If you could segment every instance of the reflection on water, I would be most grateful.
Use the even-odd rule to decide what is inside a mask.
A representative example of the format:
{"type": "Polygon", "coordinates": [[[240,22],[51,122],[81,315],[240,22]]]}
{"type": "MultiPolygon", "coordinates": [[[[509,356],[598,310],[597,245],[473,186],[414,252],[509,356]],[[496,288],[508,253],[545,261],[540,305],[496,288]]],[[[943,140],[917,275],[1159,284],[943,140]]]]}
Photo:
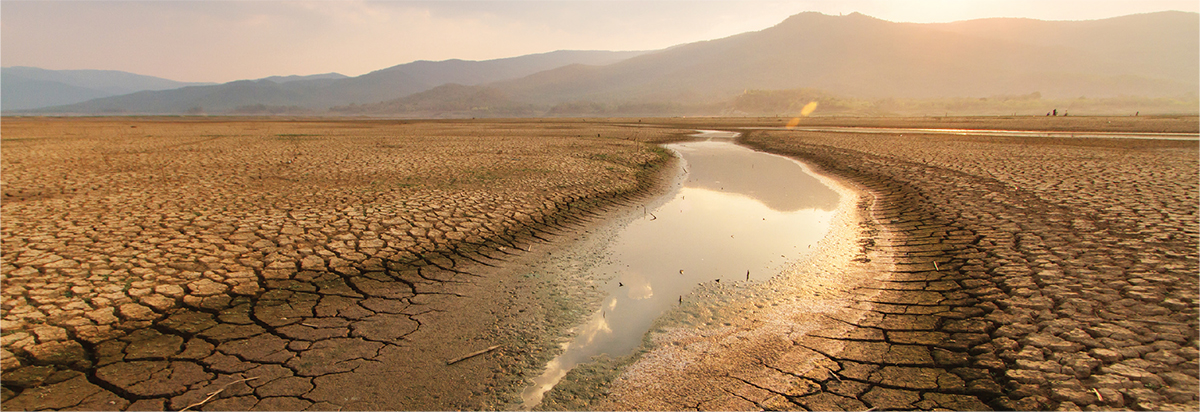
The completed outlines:
{"type": "MultiPolygon", "coordinates": [[[[666,146],[680,154],[688,177],[669,194],[670,200],[624,227],[608,248],[610,259],[594,269],[613,278],[603,287],[608,294],[597,313],[577,329],[577,338],[565,345],[563,353],[547,365],[547,371],[523,392],[524,408],[531,408],[539,404],[544,393],[552,387],[573,367],[603,353],[620,357],[636,349],[653,321],[703,282],[761,280],[773,276],[782,264],[797,257],[826,234],[840,195],[810,175],[793,160],[740,147],[725,139],[711,139],[707,141],[675,144],[666,146]]],[[[702,134],[706,137],[733,137],[708,134],[702,134]]]]}
{"type": "Polygon", "coordinates": [[[824,185],[813,176],[806,173],[791,159],[762,153],[721,141],[706,141],[675,145],[675,149],[687,159],[689,176],[685,186],[742,195],[752,198],[777,211],[785,212],[808,209],[834,210],[838,202],[838,194],[824,185]]]}

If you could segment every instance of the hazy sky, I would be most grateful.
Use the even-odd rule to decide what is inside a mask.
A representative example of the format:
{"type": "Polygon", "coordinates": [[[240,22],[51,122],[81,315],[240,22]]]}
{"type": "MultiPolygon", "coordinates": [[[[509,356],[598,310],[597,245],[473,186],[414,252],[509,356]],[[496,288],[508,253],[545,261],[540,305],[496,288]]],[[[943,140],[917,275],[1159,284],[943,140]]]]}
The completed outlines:
{"type": "Polygon", "coordinates": [[[924,0],[694,1],[443,1],[431,2],[393,1],[26,1],[0,0],[0,66],[39,66],[50,69],[101,69],[120,70],[184,81],[221,82],[278,75],[336,72],[353,76],[416,60],[483,60],[559,50],[649,50],[767,28],[798,12],[815,11],[830,14],[857,12],[886,20],[901,22],[943,22],[991,17],[1026,17],[1047,20],[1086,20],[1165,10],[1200,11],[1200,2],[1193,0],[924,0]]]}

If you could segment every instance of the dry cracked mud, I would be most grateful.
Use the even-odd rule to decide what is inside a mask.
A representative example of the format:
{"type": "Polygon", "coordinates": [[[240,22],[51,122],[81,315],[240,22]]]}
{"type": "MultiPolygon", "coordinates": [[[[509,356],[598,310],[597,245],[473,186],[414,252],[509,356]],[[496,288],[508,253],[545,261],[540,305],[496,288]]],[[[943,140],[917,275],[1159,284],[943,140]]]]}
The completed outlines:
{"type": "MultiPolygon", "coordinates": [[[[647,171],[662,155],[644,143],[677,138],[688,129],[778,125],[787,119],[661,120],[662,129],[573,120],[458,122],[129,119],[4,119],[2,144],[3,400],[4,409],[235,409],[274,410],[506,408],[519,404],[513,393],[554,354],[554,339],[577,318],[578,284],[513,269],[610,208],[621,208],[646,191],[647,171]],[[483,354],[450,366],[445,361],[482,350],[483,354]]],[[[594,389],[595,405],[643,409],[1197,409],[1197,337],[1198,148],[1195,142],[824,133],[755,130],[743,137],[742,144],[803,159],[858,193],[826,251],[748,298],[725,301],[742,320],[719,322],[699,304],[693,330],[657,332],[653,346],[615,380],[594,389]]],[[[985,119],[1005,129],[1197,131],[1196,117],[1181,118],[985,119]]],[[[854,122],[933,126],[948,119],[850,120],[854,122]]],[[[719,289],[704,288],[696,301],[730,295],[719,289]]]]}
{"type": "MultiPolygon", "coordinates": [[[[1013,138],[934,135],[828,133],[748,129],[742,144],[804,160],[859,190],[859,226],[833,239],[835,253],[809,261],[787,282],[770,287],[799,290],[761,301],[779,306],[738,311],[721,322],[668,324],[659,329],[645,353],[608,386],[572,405],[604,409],[803,410],[925,409],[1080,410],[1196,410],[1198,406],[1198,262],[1200,185],[1197,141],[1013,138]],[[831,298],[804,291],[804,276],[837,276],[844,282],[831,298]]],[[[976,127],[1068,129],[1049,120],[1010,120],[985,124],[967,119],[961,123],[976,127]]],[[[1196,117],[1148,120],[1149,129],[1196,133],[1196,117]]],[[[1102,130],[1112,119],[1070,119],[1078,127],[1102,130]]],[[[934,121],[884,119],[882,124],[935,127],[934,121]]],[[[756,126],[749,121],[730,121],[729,125],[756,126]]]]}
{"type": "Polygon", "coordinates": [[[572,297],[553,279],[532,278],[498,268],[511,261],[529,258],[531,246],[583,227],[587,217],[641,195],[666,154],[645,141],[677,138],[688,130],[633,128],[579,121],[445,122],[131,118],[71,119],[6,118],[3,123],[3,320],[3,409],[180,410],[486,409],[506,406],[527,368],[535,368],[551,356],[552,340],[571,320],[572,297]],[[450,366],[447,360],[492,345],[498,349],[450,366]]]}
{"type": "MultiPolygon", "coordinates": [[[[787,137],[780,131],[748,135],[747,144],[802,156],[834,173],[851,177],[882,197],[877,208],[878,223],[897,234],[898,245],[883,248],[895,262],[895,270],[864,320],[853,322],[856,327],[882,329],[892,348],[919,338],[932,352],[923,364],[940,366],[937,388],[973,395],[995,408],[1017,410],[1095,408],[1197,410],[1198,266],[1200,185],[1197,142],[1079,139],[994,138],[897,135],[870,139],[833,133],[787,137]],[[907,315],[906,328],[924,333],[896,334],[887,322],[907,315]]],[[[930,374],[914,370],[907,376],[886,373],[888,366],[879,368],[879,379],[901,378],[910,385],[893,385],[907,390],[930,374]]],[[[885,407],[910,407],[902,402],[885,407]]]]}

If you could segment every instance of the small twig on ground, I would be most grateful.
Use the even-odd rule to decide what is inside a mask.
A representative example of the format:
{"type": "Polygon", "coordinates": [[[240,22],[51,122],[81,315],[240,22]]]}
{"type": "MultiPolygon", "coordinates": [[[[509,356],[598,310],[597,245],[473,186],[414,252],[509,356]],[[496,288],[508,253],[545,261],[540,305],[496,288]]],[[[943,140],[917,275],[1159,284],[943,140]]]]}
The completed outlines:
{"type": "Polygon", "coordinates": [[[933,265],[935,266],[935,271],[940,271],[940,269],[936,261],[933,261],[933,265]]]}
{"type": "Polygon", "coordinates": [[[1104,398],[1102,396],[1098,391],[1096,388],[1092,388],[1092,390],[1100,402],[1104,402],[1104,398]]]}
{"type": "Polygon", "coordinates": [[[838,375],[830,368],[823,365],[818,365],[820,366],[828,371],[832,377],[834,377],[838,382],[842,382],[842,381],[838,375]]]}
{"type": "Polygon", "coordinates": [[[181,409],[180,412],[187,411],[194,407],[201,406],[208,402],[221,393],[227,388],[231,385],[252,380],[257,379],[257,377],[250,377],[232,381],[224,385],[219,389],[213,392],[209,393],[207,397],[199,402],[189,405],[181,409]]]}
{"type": "Polygon", "coordinates": [[[493,345],[493,346],[477,351],[473,352],[457,358],[450,360],[446,362],[447,365],[451,365],[460,361],[483,354],[499,348],[502,345],[493,345]]]}

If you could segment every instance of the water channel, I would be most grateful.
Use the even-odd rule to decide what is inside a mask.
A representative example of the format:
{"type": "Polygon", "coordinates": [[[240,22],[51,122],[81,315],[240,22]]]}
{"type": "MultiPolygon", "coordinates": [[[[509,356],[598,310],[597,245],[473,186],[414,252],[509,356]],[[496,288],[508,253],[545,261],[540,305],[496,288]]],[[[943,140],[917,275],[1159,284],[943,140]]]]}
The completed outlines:
{"type": "Polygon", "coordinates": [[[522,394],[524,408],[537,407],[544,395],[573,367],[603,353],[617,358],[635,351],[655,319],[683,300],[696,287],[707,282],[761,281],[776,275],[785,264],[801,256],[827,233],[840,196],[813,176],[801,163],[781,156],[755,151],[732,143],[737,133],[706,131],[694,136],[705,140],[666,145],[681,157],[679,179],[660,205],[641,211],[641,216],[622,226],[605,249],[607,258],[590,269],[612,279],[597,286],[607,293],[596,313],[575,329],[575,338],[564,345],[564,352],[548,364],[546,370],[522,394]]]}

